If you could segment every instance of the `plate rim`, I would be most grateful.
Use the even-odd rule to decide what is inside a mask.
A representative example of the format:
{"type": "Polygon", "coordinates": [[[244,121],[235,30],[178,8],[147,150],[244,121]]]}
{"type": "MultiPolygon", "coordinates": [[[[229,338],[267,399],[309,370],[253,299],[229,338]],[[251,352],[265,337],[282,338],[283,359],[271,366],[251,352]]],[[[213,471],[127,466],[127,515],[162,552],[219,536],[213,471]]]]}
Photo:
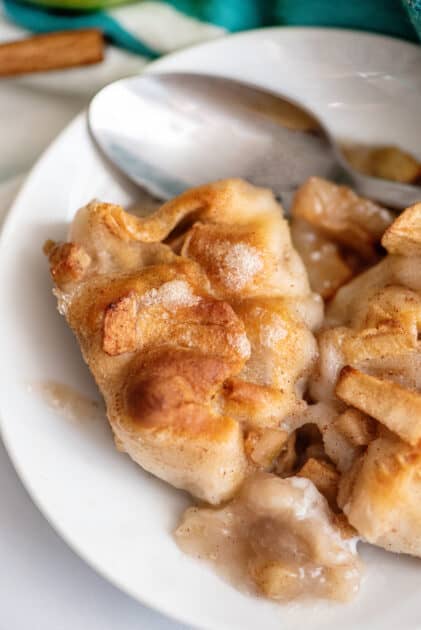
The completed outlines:
{"type": "MultiPolygon", "coordinates": [[[[174,611],[170,606],[166,606],[164,598],[152,598],[135,593],[128,585],[122,583],[94,558],[89,557],[76,543],[72,541],[59,523],[57,523],[38,499],[37,495],[15,455],[14,446],[9,442],[4,429],[6,422],[4,417],[3,406],[0,399],[0,437],[19,480],[33,503],[49,524],[71,550],[98,574],[121,591],[136,601],[173,621],[197,628],[215,630],[205,622],[198,625],[197,620],[191,620],[190,615],[174,611]]],[[[229,33],[222,37],[192,45],[165,55],[159,59],[150,63],[141,71],[128,76],[134,77],[149,73],[159,72],[163,68],[167,73],[178,72],[170,65],[180,56],[216,46],[228,40],[245,39],[269,32],[292,32],[301,35],[321,34],[369,39],[376,39],[391,45],[415,50],[420,53],[420,45],[392,36],[378,33],[338,27],[286,26],[272,26],[234,33],[229,33]],[[170,68],[165,68],[169,64],[170,68]]],[[[87,122],[87,108],[85,108],[72,119],[43,151],[31,168],[6,214],[0,229],[0,262],[6,239],[15,219],[15,211],[19,206],[30,184],[49,156],[73,130],[87,122]]],[[[88,129],[87,133],[91,142],[95,145],[88,129]]],[[[0,364],[5,360],[0,357],[0,364]]]]}

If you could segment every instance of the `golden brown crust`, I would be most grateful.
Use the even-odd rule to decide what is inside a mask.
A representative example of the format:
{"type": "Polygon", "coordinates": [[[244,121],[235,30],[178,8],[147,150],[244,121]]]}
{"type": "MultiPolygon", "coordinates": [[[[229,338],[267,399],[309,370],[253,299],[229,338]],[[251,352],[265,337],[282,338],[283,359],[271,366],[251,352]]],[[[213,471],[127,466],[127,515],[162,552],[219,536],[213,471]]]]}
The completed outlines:
{"type": "Polygon", "coordinates": [[[150,217],[142,218],[127,213],[119,206],[111,204],[98,204],[96,211],[109,230],[119,239],[127,241],[134,240],[144,243],[159,242],[164,240],[178,224],[188,217],[192,223],[198,220],[205,220],[210,223],[224,223],[230,225],[237,225],[247,221],[258,213],[272,212],[275,208],[279,211],[272,194],[269,190],[257,189],[243,180],[237,179],[228,179],[190,189],[166,203],[150,217]],[[253,208],[251,213],[247,212],[247,208],[253,208]]]}
{"type": "Polygon", "coordinates": [[[382,239],[382,244],[390,254],[396,254],[406,256],[421,256],[421,203],[418,203],[408,208],[398,216],[385,232],[382,239]]]}
{"type": "Polygon", "coordinates": [[[103,349],[106,353],[113,356],[127,352],[134,352],[137,347],[136,325],[138,302],[135,291],[130,291],[127,295],[121,297],[116,301],[111,303],[106,307],[104,320],[103,349]]]}
{"type": "Polygon", "coordinates": [[[68,283],[77,282],[82,280],[91,262],[91,258],[82,246],[75,243],[55,243],[52,241],[47,241],[44,246],[44,253],[49,256],[51,277],[59,288],[65,287],[68,283]]]}
{"type": "MultiPolygon", "coordinates": [[[[131,367],[124,395],[127,414],[136,425],[153,428],[165,425],[201,432],[206,430],[211,414],[208,407],[211,398],[230,372],[230,365],[221,358],[203,355],[186,349],[160,348],[142,355],[131,367]]],[[[212,435],[215,429],[212,422],[212,435]]]]}
{"type": "Polygon", "coordinates": [[[71,228],[71,243],[61,245],[56,255],[48,244],[59,307],[77,336],[85,358],[105,398],[108,415],[118,447],[151,472],[213,504],[227,499],[235,492],[250,466],[266,466],[263,460],[276,457],[282,433],[269,434],[285,415],[298,406],[302,394],[296,383],[304,384],[318,351],[308,323],[313,326],[320,321],[321,307],[315,308],[303,266],[291,243],[288,227],[272,194],[238,180],[226,180],[194,189],[169,202],[148,218],[130,215],[117,205],[94,202],[79,211],[71,228]],[[259,450],[247,459],[244,446],[246,434],[252,428],[262,431],[259,450]],[[86,252],[87,267],[81,275],[74,264],[75,252],[86,252]],[[170,234],[169,242],[182,242],[181,257],[161,241],[170,234]]]}

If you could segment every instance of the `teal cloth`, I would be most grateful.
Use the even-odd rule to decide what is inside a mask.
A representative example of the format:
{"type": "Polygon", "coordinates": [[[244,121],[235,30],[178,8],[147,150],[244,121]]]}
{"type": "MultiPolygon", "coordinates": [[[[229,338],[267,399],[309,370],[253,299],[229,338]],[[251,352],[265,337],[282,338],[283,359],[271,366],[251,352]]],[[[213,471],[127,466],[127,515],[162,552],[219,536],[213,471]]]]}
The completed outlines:
{"type": "MultiPolygon", "coordinates": [[[[421,37],[421,0],[169,0],[168,2],[181,12],[205,22],[221,26],[230,31],[238,31],[265,26],[277,25],[328,26],[366,30],[386,34],[413,41],[421,37]]],[[[8,18],[32,32],[46,32],[87,27],[99,27],[113,43],[151,59],[159,55],[160,51],[151,48],[120,24],[112,9],[80,12],[49,9],[19,2],[15,0],[3,0],[4,9],[8,18]]]]}
{"type": "Polygon", "coordinates": [[[421,0],[349,0],[172,0],[171,4],[190,15],[195,16],[204,21],[219,25],[231,31],[239,31],[263,26],[278,25],[327,26],[351,28],[372,31],[391,35],[415,41],[417,36],[406,11],[413,14],[416,23],[417,11],[421,36],[421,0]]]}

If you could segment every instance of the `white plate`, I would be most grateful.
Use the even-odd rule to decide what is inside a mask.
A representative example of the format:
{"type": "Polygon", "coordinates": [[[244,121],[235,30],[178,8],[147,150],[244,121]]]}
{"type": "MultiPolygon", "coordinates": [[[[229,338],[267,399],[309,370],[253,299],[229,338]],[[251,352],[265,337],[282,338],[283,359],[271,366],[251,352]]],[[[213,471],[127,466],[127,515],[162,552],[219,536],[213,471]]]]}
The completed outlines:
{"type": "MultiPolygon", "coordinates": [[[[78,207],[93,197],[124,203],[135,200],[135,190],[114,175],[96,152],[87,133],[85,116],[79,116],[44,154],[28,179],[11,212],[3,234],[0,252],[1,321],[0,399],[2,436],[17,470],[37,505],[70,545],[104,576],[139,600],[191,625],[214,630],[237,629],[289,630],[304,627],[327,630],[365,628],[381,630],[419,627],[421,612],[419,593],[419,561],[369,548],[362,549],[368,569],[360,597],[352,605],[344,606],[322,603],[298,604],[281,607],[240,593],[217,578],[206,566],[183,555],[174,544],[170,534],[188,500],[185,495],[152,478],[115,449],[105,420],[71,422],[47,406],[27,385],[49,378],[64,382],[90,395],[97,396],[93,382],[80,357],[79,349],[61,317],[57,313],[41,245],[46,238],[64,238],[66,225],[78,207]]],[[[193,70],[231,76],[284,92],[314,108],[336,135],[357,140],[396,143],[420,155],[421,119],[421,49],[393,39],[344,31],[276,28],[239,35],[182,52],[156,63],[151,70],[193,70]]]]}

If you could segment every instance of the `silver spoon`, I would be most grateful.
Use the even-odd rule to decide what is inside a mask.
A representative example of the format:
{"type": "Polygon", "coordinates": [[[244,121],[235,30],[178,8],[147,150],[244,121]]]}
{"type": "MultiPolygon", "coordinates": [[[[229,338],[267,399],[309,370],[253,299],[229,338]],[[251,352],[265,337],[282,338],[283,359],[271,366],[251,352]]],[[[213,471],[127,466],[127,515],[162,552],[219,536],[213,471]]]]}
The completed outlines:
{"type": "Polygon", "coordinates": [[[193,186],[226,177],[242,177],[257,185],[270,187],[287,208],[295,189],[309,176],[316,175],[349,184],[360,194],[397,209],[404,208],[421,199],[421,188],[371,177],[356,172],[347,161],[327,129],[310,111],[283,96],[225,78],[187,73],[146,74],[118,81],[103,88],[92,100],[89,110],[89,125],[96,142],[110,160],[131,179],[157,197],[167,199],[193,186]]]}

